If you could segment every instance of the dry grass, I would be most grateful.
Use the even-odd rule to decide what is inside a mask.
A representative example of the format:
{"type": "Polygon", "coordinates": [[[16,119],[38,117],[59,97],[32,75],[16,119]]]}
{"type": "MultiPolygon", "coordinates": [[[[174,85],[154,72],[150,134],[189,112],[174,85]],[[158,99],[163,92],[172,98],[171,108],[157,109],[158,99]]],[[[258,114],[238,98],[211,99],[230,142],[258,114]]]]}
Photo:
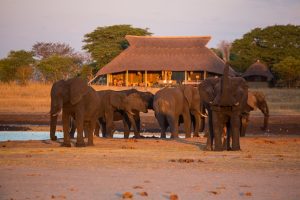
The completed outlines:
{"type": "Polygon", "coordinates": [[[49,112],[50,104],[50,95],[51,85],[49,84],[33,83],[23,86],[13,83],[8,84],[2,83],[0,85],[0,112],[20,112],[24,113],[29,112],[49,112]]]}
{"type": "MultiPolygon", "coordinates": [[[[30,113],[42,113],[49,112],[50,108],[50,96],[51,84],[31,83],[25,86],[21,86],[14,83],[8,84],[0,83],[0,112],[13,113],[13,112],[30,113]]],[[[257,91],[261,91],[266,95],[269,105],[271,114],[300,114],[300,89],[268,89],[256,89],[257,91]]],[[[95,90],[107,90],[105,89],[119,90],[126,89],[122,87],[94,86],[93,86],[95,90]]],[[[142,91],[148,91],[154,93],[160,89],[156,88],[147,88],[139,87],[135,89],[142,91]]]]}
{"type": "MultiPolygon", "coordinates": [[[[50,108],[50,92],[52,84],[33,83],[23,86],[13,83],[8,84],[4,83],[0,83],[0,112],[5,113],[13,113],[17,112],[26,113],[42,113],[49,112],[50,108]]],[[[119,87],[97,86],[92,86],[96,90],[105,90],[109,89],[116,90],[121,90],[125,88],[119,87]]],[[[155,93],[158,89],[153,89],[149,88],[148,91],[155,93]]],[[[146,90],[142,88],[135,88],[142,91],[146,90]]]]}

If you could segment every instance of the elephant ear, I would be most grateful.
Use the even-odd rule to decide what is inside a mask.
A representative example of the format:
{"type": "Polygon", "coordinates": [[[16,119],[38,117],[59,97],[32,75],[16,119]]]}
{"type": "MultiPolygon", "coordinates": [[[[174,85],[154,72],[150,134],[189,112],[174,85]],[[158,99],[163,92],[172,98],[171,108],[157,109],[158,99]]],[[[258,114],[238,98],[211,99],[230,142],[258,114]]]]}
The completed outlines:
{"type": "Polygon", "coordinates": [[[82,98],[84,96],[88,93],[89,89],[89,87],[85,81],[80,78],[74,78],[72,79],[69,80],[70,87],[69,85],[70,95],[70,101],[72,105],[77,104],[82,98]]]}
{"type": "Polygon", "coordinates": [[[193,94],[192,88],[187,86],[184,86],[183,91],[184,96],[187,101],[189,105],[190,108],[192,106],[193,94]]]}
{"type": "Polygon", "coordinates": [[[117,109],[122,109],[123,107],[124,102],[122,101],[125,99],[126,95],[120,93],[116,93],[114,92],[110,94],[110,102],[113,107],[117,109]]]}

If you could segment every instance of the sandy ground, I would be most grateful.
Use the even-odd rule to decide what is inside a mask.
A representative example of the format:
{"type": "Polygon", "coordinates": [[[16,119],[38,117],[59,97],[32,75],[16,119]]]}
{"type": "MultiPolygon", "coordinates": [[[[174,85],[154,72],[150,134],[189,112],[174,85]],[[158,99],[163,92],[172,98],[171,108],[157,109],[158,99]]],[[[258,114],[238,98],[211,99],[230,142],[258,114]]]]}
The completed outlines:
{"type": "Polygon", "coordinates": [[[171,194],[176,194],[179,199],[293,199],[300,199],[300,136],[255,136],[241,139],[242,151],[232,152],[208,152],[203,150],[205,143],[205,138],[199,138],[172,140],[150,139],[111,139],[95,138],[95,146],[83,148],[68,148],[60,147],[61,141],[56,142],[48,141],[32,141],[20,142],[12,141],[0,143],[0,199],[122,199],[124,193],[129,192],[133,195],[133,199],[170,199],[171,194]]]}
{"type": "MultiPolygon", "coordinates": [[[[208,152],[204,150],[206,138],[198,138],[171,140],[153,139],[113,139],[95,138],[95,146],[83,148],[69,148],[61,147],[62,139],[56,142],[50,141],[14,141],[0,142],[0,199],[102,199],[106,200],[122,199],[124,194],[133,195],[132,199],[177,199],[228,199],[300,199],[300,139],[299,116],[273,116],[270,120],[270,132],[264,133],[260,131],[261,117],[254,115],[248,131],[248,136],[241,139],[241,151],[208,152]]],[[[144,123],[143,129],[157,131],[156,121],[145,114],[142,119],[144,123]]],[[[5,117],[0,117],[0,124],[5,117]]],[[[37,117],[41,122],[43,117],[37,117]]],[[[73,146],[76,141],[72,141],[73,146]]]]}

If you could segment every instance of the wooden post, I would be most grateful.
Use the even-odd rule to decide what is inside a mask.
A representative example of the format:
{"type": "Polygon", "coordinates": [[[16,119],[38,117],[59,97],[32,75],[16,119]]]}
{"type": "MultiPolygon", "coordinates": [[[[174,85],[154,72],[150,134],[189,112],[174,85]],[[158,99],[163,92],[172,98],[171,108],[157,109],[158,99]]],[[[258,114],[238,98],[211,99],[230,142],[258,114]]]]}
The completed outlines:
{"type": "Polygon", "coordinates": [[[147,78],[147,70],[145,70],[145,78],[144,83],[145,81],[145,87],[147,87],[147,81],[148,83],[147,78]]]}
{"type": "Polygon", "coordinates": [[[187,71],[185,71],[185,77],[184,75],[185,80],[184,78],[184,84],[188,83],[187,82],[187,71]]]}
{"type": "Polygon", "coordinates": [[[126,74],[125,79],[126,79],[125,82],[127,88],[128,86],[128,70],[126,70],[126,74]]]}
{"type": "Polygon", "coordinates": [[[207,71],[204,71],[204,81],[207,77],[207,71]]]}
{"type": "Polygon", "coordinates": [[[110,78],[110,74],[107,74],[107,86],[109,86],[110,78]]]}

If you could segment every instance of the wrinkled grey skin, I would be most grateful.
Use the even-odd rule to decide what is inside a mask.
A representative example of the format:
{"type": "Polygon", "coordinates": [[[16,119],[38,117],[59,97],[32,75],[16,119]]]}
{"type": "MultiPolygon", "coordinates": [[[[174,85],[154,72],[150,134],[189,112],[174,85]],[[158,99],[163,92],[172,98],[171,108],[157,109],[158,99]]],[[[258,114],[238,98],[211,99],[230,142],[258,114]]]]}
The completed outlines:
{"type": "Polygon", "coordinates": [[[161,138],[166,138],[166,130],[170,125],[171,138],[178,138],[178,125],[180,121],[180,117],[182,117],[184,125],[184,129],[186,134],[186,138],[191,137],[191,115],[195,116],[194,117],[195,123],[195,135],[198,135],[200,118],[201,114],[200,109],[200,97],[199,93],[196,88],[191,86],[187,86],[183,85],[184,86],[180,86],[173,88],[165,88],[157,92],[154,97],[153,104],[156,119],[157,119],[161,129],[161,138]]]}
{"type": "Polygon", "coordinates": [[[222,133],[225,126],[227,130],[227,142],[225,146],[226,150],[240,150],[240,145],[239,141],[241,124],[241,120],[242,112],[244,111],[247,104],[248,94],[248,87],[246,82],[243,78],[237,77],[228,77],[229,66],[227,63],[223,75],[221,78],[209,78],[205,80],[199,85],[198,89],[201,96],[208,111],[209,125],[209,136],[207,140],[207,144],[206,149],[209,150],[221,151],[224,150],[224,146],[222,143],[222,133]],[[232,148],[231,146],[229,137],[232,138],[232,148]]]}
{"type": "Polygon", "coordinates": [[[58,114],[62,111],[62,121],[63,125],[64,139],[63,146],[71,147],[70,138],[70,122],[71,118],[76,119],[75,121],[77,130],[77,139],[76,146],[81,147],[85,146],[83,135],[84,123],[88,137],[88,144],[89,146],[93,145],[93,130],[94,130],[96,121],[101,114],[102,116],[101,105],[101,100],[94,89],[88,86],[86,82],[79,78],[73,78],[68,80],[61,80],[54,83],[51,89],[50,131],[50,136],[51,140],[56,140],[55,132],[56,128],[58,114]]]}
{"type": "MultiPolygon", "coordinates": [[[[136,124],[137,122],[140,123],[139,111],[140,112],[148,113],[148,102],[143,101],[141,95],[137,93],[133,93],[127,94],[123,92],[117,91],[107,90],[105,91],[98,91],[98,95],[100,95],[104,103],[103,105],[104,111],[104,117],[98,119],[102,128],[102,135],[105,137],[113,137],[113,133],[114,127],[113,121],[123,120],[125,132],[124,133],[124,137],[127,138],[129,137],[129,131],[132,124],[134,131],[135,137],[138,138],[140,137],[139,129],[136,124]]],[[[94,133],[99,136],[99,128],[98,126],[94,133]]]]}
{"type": "Polygon", "coordinates": [[[242,118],[241,137],[245,136],[249,121],[250,111],[255,110],[258,108],[263,114],[264,116],[264,122],[263,127],[260,128],[264,131],[268,130],[269,114],[269,110],[267,102],[265,96],[262,92],[256,91],[249,91],[248,94],[247,107],[246,105],[245,109],[242,114],[242,118]]]}

